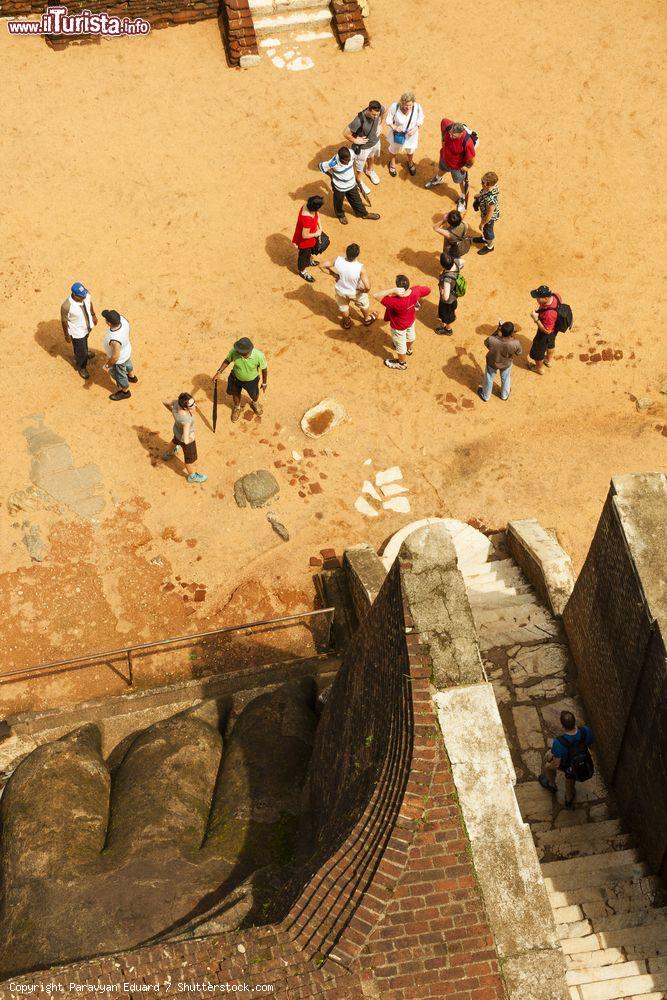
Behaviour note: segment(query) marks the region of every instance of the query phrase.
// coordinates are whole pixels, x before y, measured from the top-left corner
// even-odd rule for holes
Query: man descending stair
[[[565,774],[566,783],[565,806],[569,809],[573,808],[576,794],[576,782],[590,780],[594,773],[594,764],[588,748],[593,744],[594,739],[590,726],[577,727],[575,716],[570,711],[561,711],[560,721],[564,731],[561,735],[553,740],[552,746],[546,755],[544,769],[545,773],[540,775],[538,781],[541,786],[552,793],[557,793],[556,775],[559,770]]]

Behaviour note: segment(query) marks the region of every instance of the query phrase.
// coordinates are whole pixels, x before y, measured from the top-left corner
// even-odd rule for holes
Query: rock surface
[[[279,486],[274,476],[266,470],[259,470],[255,472],[245,475],[234,483],[234,495],[237,506],[242,508],[248,506],[255,508],[263,506],[274,496],[279,492]]]
[[[198,927],[230,930],[260,911],[282,883],[282,867],[291,861],[301,805],[302,787],[309,762],[316,724],[313,681],[288,683],[249,701],[232,724],[224,745],[215,715],[205,711],[185,712],[155,724],[123,741],[106,764],[102,757],[99,730],[90,724],[33,751],[20,763],[7,783],[0,805],[0,979],[21,971],[133,947],[148,940],[184,935]]]

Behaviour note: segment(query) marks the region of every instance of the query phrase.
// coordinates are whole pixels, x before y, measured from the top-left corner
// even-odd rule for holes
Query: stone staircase
[[[313,43],[334,38],[332,27],[332,13],[329,0],[248,0],[252,15],[260,52],[268,56],[281,69],[283,64],[292,69],[310,68],[311,61],[307,54],[308,48]]]
[[[565,809],[562,784],[554,797],[537,785],[545,747],[559,727],[560,711],[569,708],[580,720],[585,716],[573,684],[574,670],[561,624],[547,609],[504,548],[504,534],[489,538],[464,523],[446,520],[456,548],[478,634],[484,666],[495,691],[517,775],[516,795],[524,818],[531,826],[567,966],[567,982],[572,1000],[627,1000],[638,996],[646,1000],[664,1000],[667,993],[667,900],[658,878],[652,876],[628,833],[623,830],[612,799],[599,774],[579,787],[574,810]]]

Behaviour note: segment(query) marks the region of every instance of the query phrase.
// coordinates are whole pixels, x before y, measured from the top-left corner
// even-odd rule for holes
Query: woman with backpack
[[[576,782],[588,781],[593,775],[595,768],[589,749],[594,740],[590,726],[586,725],[577,728],[575,716],[569,711],[561,711],[560,720],[564,732],[553,740],[551,750],[546,753],[544,773],[539,776],[538,781],[543,788],[555,794],[557,790],[556,775],[559,770],[564,773],[566,782],[565,805],[568,809],[573,808],[576,795]]]
[[[324,198],[318,194],[308,198],[306,203],[300,209],[292,241],[298,248],[298,273],[306,282],[313,283],[316,279],[310,274],[305,269],[312,266],[318,266],[319,262],[312,259],[313,253],[321,253],[326,250],[330,242],[328,236],[322,232],[318,214],[324,202]]]
[[[450,210],[443,218],[441,222],[434,227],[434,231],[444,238],[443,252],[454,258],[460,271],[464,265],[463,257],[471,249],[472,241],[468,234],[469,227],[462,219],[461,213],[457,210]]]
[[[441,321],[441,325],[435,328],[435,334],[451,336],[454,332],[451,325],[455,322],[458,297],[462,293],[459,289],[459,282],[465,282],[464,278],[460,277],[460,268],[454,258],[445,252],[440,255],[440,262],[443,269],[438,280],[440,294],[438,308],[438,317]]]
[[[415,152],[418,146],[419,130],[424,121],[424,114],[420,104],[416,102],[414,92],[404,92],[398,102],[392,103],[387,112],[385,123],[388,127],[389,148],[390,160],[388,169],[391,176],[395,177],[397,173],[396,166],[396,155],[401,152],[406,153],[408,164],[408,170],[411,176],[416,175],[416,166],[413,161]]]
[[[547,285],[541,285],[530,292],[531,297],[537,300],[537,308],[530,314],[537,328],[530,350],[529,355],[533,362],[536,373],[543,374],[544,366],[550,367],[553,359],[557,333],[570,328],[572,324],[572,317],[570,307],[564,304],[560,295],[551,291]]]

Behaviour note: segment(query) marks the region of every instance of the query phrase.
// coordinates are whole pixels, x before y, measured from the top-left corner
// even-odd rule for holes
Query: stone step
[[[568,987],[609,980],[626,978],[633,976],[646,974],[649,970],[647,961],[634,961],[632,962],[623,962],[591,969],[566,971],[566,980]]]
[[[329,7],[329,0],[249,0],[249,7],[254,19],[267,15],[276,14],[287,15],[301,10],[322,7],[320,8]]]
[[[590,918],[594,932],[608,932],[632,927],[633,928],[649,925],[667,924],[667,907],[649,907],[647,908],[638,908],[628,912]]]
[[[258,37],[271,36],[285,32],[303,28],[316,29],[330,24],[332,16],[331,11],[327,2],[326,6],[314,6],[284,14],[269,14],[254,19],[255,32]]]
[[[621,927],[614,930],[605,931],[577,937],[561,939],[561,948],[565,954],[574,954],[611,948],[624,949],[627,956],[627,946],[632,946],[636,949],[647,947],[658,951],[663,950],[667,951],[667,924],[660,922],[633,927]]]
[[[500,587],[502,588],[490,588],[482,590],[468,590],[467,595],[471,607],[480,606],[492,608],[514,606],[524,604],[531,604],[535,605],[539,603],[538,599],[529,593],[528,588]]]
[[[597,949],[593,951],[581,952],[565,955],[566,970],[584,970],[589,971],[596,968],[600,968],[620,964],[626,961],[624,950],[617,948],[612,949]]]
[[[625,977],[575,986],[570,987],[571,997],[581,1000],[623,1000],[628,997],[645,997],[652,994],[660,997],[665,995],[661,991],[667,984],[667,975],[663,974],[652,975],[646,974]]]
[[[581,840],[574,842],[565,840],[561,843],[555,843],[546,848],[537,848],[542,854],[547,853],[555,860],[560,859],[565,860],[589,856],[604,851],[618,852],[633,848],[634,840],[630,834],[621,833],[610,837],[596,839],[590,842]],[[580,825],[585,828],[587,824]]]
[[[622,851],[594,854],[586,857],[543,863],[541,867],[543,875],[548,878],[552,878],[562,875],[569,875],[576,872],[580,874],[599,869],[614,869],[621,865],[640,863],[640,855],[636,848]]]
[[[595,841],[612,837],[623,832],[619,818],[598,822],[588,822],[575,827],[562,828],[545,831],[537,831],[533,834],[536,845],[550,849],[555,846],[565,843],[576,845],[581,842],[589,843]]]
[[[506,622],[509,628],[534,624],[544,624],[535,613],[541,611],[541,607],[537,601],[532,602],[526,601],[525,595],[521,595],[520,603],[514,604],[504,601],[494,605],[479,605],[471,602],[471,608],[476,625],[491,625],[498,622],[503,628]]]
[[[588,881],[578,886],[561,889],[551,889],[550,896],[552,908],[578,904],[582,906],[585,912],[589,903],[607,902],[613,907],[622,903],[632,903],[636,901],[637,905],[650,906],[661,889],[660,881],[654,875],[640,875],[624,879],[618,879],[612,882],[604,881],[598,884]]]
[[[589,891],[594,887],[605,887],[612,892],[615,883],[642,878],[650,874],[648,866],[643,862],[625,864],[621,863],[614,867],[595,868],[587,871],[580,871],[576,867],[567,872],[545,877],[545,883],[547,890],[550,894],[566,894],[568,904],[577,903],[584,899],[595,898],[588,895]],[[552,899],[552,905],[563,905]]]

